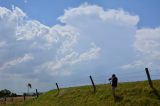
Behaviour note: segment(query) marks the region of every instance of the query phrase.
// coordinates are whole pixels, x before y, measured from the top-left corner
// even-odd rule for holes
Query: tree
[[[11,93],[12,98],[13,97],[16,97],[18,95],[15,93]]]
[[[6,89],[2,90],[0,92],[0,97],[3,97],[6,96],[4,97],[11,96],[11,91],[10,91]]]

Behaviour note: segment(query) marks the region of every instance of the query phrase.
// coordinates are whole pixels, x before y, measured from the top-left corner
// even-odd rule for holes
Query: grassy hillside
[[[61,89],[59,94],[58,95],[56,90],[54,90],[50,91],[40,96],[38,99],[32,100],[27,101],[20,105],[21,106],[160,106],[160,101],[159,97],[160,89],[160,80],[155,80],[157,81],[153,81],[153,84],[156,89],[156,90],[151,89],[148,85],[148,83],[147,81],[139,82],[134,82],[120,83],[117,88],[116,90],[116,94],[117,96],[115,102],[112,96],[111,87],[108,83],[108,85],[97,85],[97,92],[94,94],[91,86],[87,86],[77,87],[67,88]]]

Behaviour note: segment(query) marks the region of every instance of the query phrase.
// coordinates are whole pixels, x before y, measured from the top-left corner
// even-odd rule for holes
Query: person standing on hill
[[[115,99],[115,90],[117,86],[118,80],[118,79],[115,74],[112,74],[112,78],[111,76],[108,80],[111,82],[112,86],[112,92]]]

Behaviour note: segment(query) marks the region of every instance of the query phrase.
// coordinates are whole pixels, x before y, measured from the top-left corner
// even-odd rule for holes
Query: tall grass
[[[112,86],[108,84],[106,85],[102,84],[100,85],[96,85],[97,89],[97,91],[94,95],[93,91],[92,86],[84,86],[78,87],[66,88],[60,89],[60,93],[58,95],[56,90],[52,90],[40,96],[38,99],[32,100],[27,101],[20,105],[18,106],[160,106],[160,101],[159,97],[160,89],[160,80],[155,80],[157,81],[153,81],[154,89],[155,87],[156,91],[150,88],[147,81],[137,82],[132,82],[122,83],[118,84],[118,86],[116,90],[116,98],[114,101],[112,94],[111,87]]]

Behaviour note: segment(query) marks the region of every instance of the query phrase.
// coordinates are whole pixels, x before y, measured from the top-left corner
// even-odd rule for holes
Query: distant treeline
[[[13,97],[14,95],[14,97],[18,95],[16,93],[12,93],[10,90],[4,89],[5,90],[0,90],[0,97]]]

